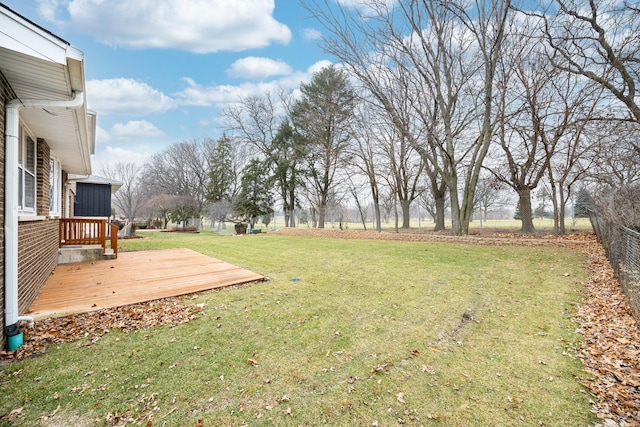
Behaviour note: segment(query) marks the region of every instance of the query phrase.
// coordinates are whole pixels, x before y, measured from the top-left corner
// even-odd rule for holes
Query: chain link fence
[[[591,222],[595,231],[607,254],[609,260],[618,277],[623,290],[626,295],[636,320],[640,323],[640,233],[631,229],[604,218],[595,212],[590,210],[589,213]]]

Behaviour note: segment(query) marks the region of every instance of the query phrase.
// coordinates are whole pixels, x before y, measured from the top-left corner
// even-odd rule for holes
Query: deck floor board
[[[98,261],[59,265],[48,279],[35,301],[31,305],[27,314],[37,319],[62,316],[149,301],[162,298],[177,296],[251,282],[265,279],[261,275],[188,249],[179,249],[133,252],[121,252],[115,260]]]

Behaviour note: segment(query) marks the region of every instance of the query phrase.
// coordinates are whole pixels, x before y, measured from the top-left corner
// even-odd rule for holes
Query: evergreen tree
[[[272,187],[272,181],[268,176],[268,171],[265,163],[253,158],[243,170],[241,182],[241,189],[233,207],[234,213],[251,224],[252,229],[259,217],[273,213],[273,198],[270,191]]]
[[[213,152],[209,174],[210,180],[208,187],[207,198],[209,202],[232,201],[236,193],[236,185],[237,177],[233,165],[233,158],[231,141],[228,137],[224,136],[218,140],[217,145]]]
[[[356,94],[349,82],[348,77],[345,72],[333,66],[328,66],[314,74],[311,82],[307,84],[302,84],[300,89],[302,96],[292,109],[292,121],[295,128],[303,138],[306,153],[305,160],[307,164],[307,188],[313,197],[312,204],[317,209],[318,217],[318,228],[324,228],[327,210],[328,199],[336,184],[336,174],[341,168],[351,135],[350,130]]]
[[[588,210],[592,207],[593,203],[592,198],[589,192],[585,187],[581,187],[578,191],[576,197],[574,207],[574,216],[577,218],[585,218],[589,217]]]
[[[293,128],[289,122],[283,122],[279,128],[277,133],[270,146],[270,152],[267,159],[273,172],[273,176],[275,183],[279,190],[282,201],[286,227],[295,227],[295,222],[294,213],[297,203],[296,192],[301,184],[302,177],[304,173],[301,165],[301,161],[305,154],[305,147],[300,136]]]

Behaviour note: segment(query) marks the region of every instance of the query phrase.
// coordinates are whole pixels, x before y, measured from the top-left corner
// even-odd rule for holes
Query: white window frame
[[[20,126],[19,130],[18,163],[18,183],[19,187],[18,192],[18,206],[20,214],[35,215],[37,211],[37,147],[36,138],[29,134],[25,127]],[[28,150],[30,146],[33,150],[33,165],[27,165],[28,157]],[[32,194],[32,200],[28,197],[29,191],[26,190],[31,190]],[[32,182],[31,186],[28,184]]]
[[[50,198],[49,205],[50,216],[55,217],[60,217],[62,213],[62,173],[61,162],[54,156],[50,156],[50,187],[49,194]]]

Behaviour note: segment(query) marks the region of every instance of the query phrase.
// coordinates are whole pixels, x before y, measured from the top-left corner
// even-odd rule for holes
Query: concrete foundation
[[[98,245],[87,245],[83,246],[65,246],[58,250],[58,264],[64,264],[80,262],[104,260],[105,259],[114,259],[115,255],[111,249],[104,251],[102,247]]]

